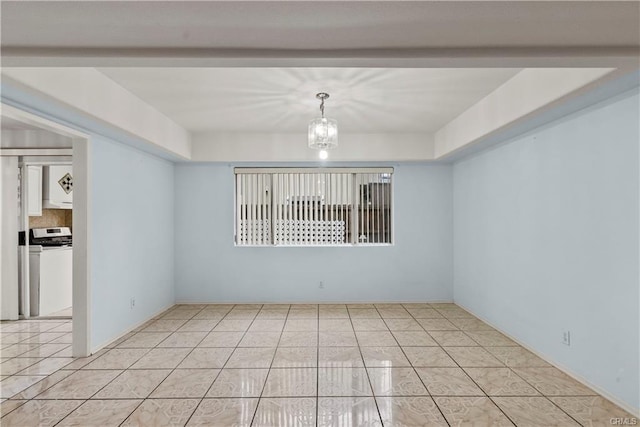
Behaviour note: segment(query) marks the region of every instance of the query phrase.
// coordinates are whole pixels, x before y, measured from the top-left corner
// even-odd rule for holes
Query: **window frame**
[[[233,167],[234,176],[233,193],[234,218],[233,241],[235,247],[315,247],[386,247],[395,246],[395,180],[393,176],[395,171],[393,167]],[[273,227],[274,217],[269,215],[271,234],[270,242],[264,243],[238,244],[238,237],[239,232],[238,223],[240,219],[238,209],[238,174],[266,174],[271,176],[269,189],[273,190],[273,174],[288,174],[351,174],[355,177],[359,174],[389,174],[389,217],[389,242],[362,243],[354,240],[343,243],[306,243],[302,244],[290,243],[277,243],[274,238],[275,231]],[[358,217],[361,210],[360,203],[352,203],[350,211],[352,225],[359,234]],[[355,200],[361,197],[356,186],[358,181],[354,181],[351,196]],[[270,192],[271,203],[273,203],[273,191]]]

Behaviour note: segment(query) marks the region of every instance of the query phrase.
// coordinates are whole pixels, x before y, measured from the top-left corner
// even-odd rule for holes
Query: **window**
[[[379,245],[392,243],[392,168],[235,168],[235,207],[236,211],[235,242],[237,246],[258,246],[281,245],[310,246],[331,245]]]

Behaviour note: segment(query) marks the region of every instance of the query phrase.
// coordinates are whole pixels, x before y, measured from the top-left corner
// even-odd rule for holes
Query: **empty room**
[[[640,5],[635,1],[5,1],[1,2],[0,281],[0,425],[5,426],[577,426],[637,425],[640,412]]]

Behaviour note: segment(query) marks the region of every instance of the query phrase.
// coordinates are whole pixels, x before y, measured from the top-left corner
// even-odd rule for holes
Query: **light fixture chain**
[[[321,102],[320,109],[322,117],[323,119],[324,117],[324,102],[325,98],[323,98],[325,97],[321,98]]]

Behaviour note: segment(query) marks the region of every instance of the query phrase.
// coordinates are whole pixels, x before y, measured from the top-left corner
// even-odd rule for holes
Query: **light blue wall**
[[[176,222],[175,282],[177,302],[278,302],[379,301],[450,301],[452,297],[452,192],[451,167],[446,165],[420,165],[403,164],[395,167],[395,247],[313,247],[303,248],[281,247],[234,247],[233,167],[219,164],[178,164],[176,168],[175,194]],[[325,289],[318,288],[320,281],[324,281]]]
[[[100,137],[93,137],[91,158],[92,176],[92,278],[91,300],[92,316],[91,332],[92,348],[98,348],[170,305],[174,303],[174,270],[173,266],[174,246],[174,164],[138,150]],[[136,300],[135,308],[130,309],[130,300],[133,296]]]
[[[639,97],[635,91],[547,126],[505,145],[460,162],[454,165],[454,297],[455,301],[578,376],[635,408],[639,407],[639,237]],[[563,330],[571,331],[571,346],[562,345]]]

